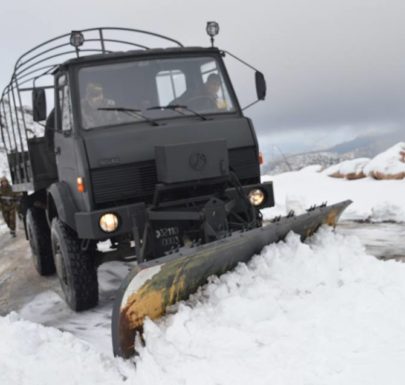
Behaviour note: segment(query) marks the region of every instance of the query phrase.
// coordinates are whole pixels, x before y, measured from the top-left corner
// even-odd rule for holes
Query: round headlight
[[[248,196],[251,204],[254,206],[259,206],[264,202],[265,196],[264,192],[262,190],[258,189],[254,189],[250,191]]]
[[[104,214],[100,217],[99,224],[101,229],[105,232],[109,233],[113,232],[118,228],[119,222],[118,216],[112,213],[106,213],[108,214]]]

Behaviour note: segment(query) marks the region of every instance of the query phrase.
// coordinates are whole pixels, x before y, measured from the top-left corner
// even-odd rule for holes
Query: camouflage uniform
[[[2,177],[0,181],[0,199],[1,209],[4,220],[9,228],[12,235],[15,236],[16,222],[16,215],[17,195],[12,189],[6,177]]]

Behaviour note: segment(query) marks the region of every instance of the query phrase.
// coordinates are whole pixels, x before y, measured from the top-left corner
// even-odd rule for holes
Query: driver
[[[99,108],[110,107],[114,107],[115,103],[113,100],[105,98],[103,88],[100,83],[93,82],[89,82],[86,87],[85,96],[81,101],[82,121],[84,128],[88,128],[110,124],[117,122],[117,115],[115,111],[107,111],[99,110]]]
[[[208,76],[208,77],[205,83],[204,82],[204,87],[202,91],[202,96],[206,96],[211,99],[213,103],[217,106],[218,92],[221,86],[221,80],[219,75],[214,73],[213,73]]]
[[[196,109],[197,111],[206,110],[218,110],[220,109],[218,97],[218,93],[221,87],[221,79],[219,75],[215,73],[211,73],[208,77],[205,83],[195,92],[186,91],[185,93],[178,98],[173,100],[170,104],[173,105],[185,105],[188,107]]]

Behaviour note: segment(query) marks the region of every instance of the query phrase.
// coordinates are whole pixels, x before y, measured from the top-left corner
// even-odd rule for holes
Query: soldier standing
[[[16,236],[16,212],[17,194],[13,192],[8,180],[5,176],[0,179],[0,197],[1,209],[4,220],[10,230],[10,234],[14,237]]]

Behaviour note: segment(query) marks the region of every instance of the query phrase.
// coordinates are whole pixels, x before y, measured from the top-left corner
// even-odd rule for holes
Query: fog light
[[[210,36],[211,44],[212,48],[214,45],[214,38],[219,32],[219,25],[217,22],[213,21],[209,21],[208,23],[207,21],[206,30],[207,34]]]
[[[207,34],[212,38],[215,36],[219,33],[219,25],[217,22],[213,21],[209,21],[208,23],[207,21],[206,30]]]
[[[258,189],[254,189],[250,191],[248,196],[251,204],[254,206],[259,206],[264,202],[265,196],[264,192],[262,190]]]
[[[100,228],[105,232],[109,233],[113,232],[118,228],[119,222],[118,216],[112,213],[108,213],[101,216],[99,222]]]
[[[70,44],[77,49],[79,47],[84,44],[84,37],[82,32],[80,31],[72,31],[70,37]]]

